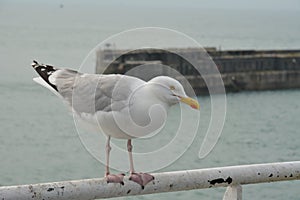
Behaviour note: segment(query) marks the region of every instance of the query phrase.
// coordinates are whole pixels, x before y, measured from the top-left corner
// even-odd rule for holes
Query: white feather
[[[43,86],[48,89],[56,95],[62,98],[62,96],[53,88],[45,81],[40,77],[35,77],[37,78],[33,78],[34,81],[39,84]]]

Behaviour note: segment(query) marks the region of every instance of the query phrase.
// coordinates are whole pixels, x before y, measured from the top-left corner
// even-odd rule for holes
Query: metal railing
[[[6,186],[0,187],[0,199],[7,200],[38,200],[46,199],[51,200],[57,199],[64,200],[89,200],[101,198],[107,198],[125,196],[140,195],[189,190],[217,187],[227,187],[223,200],[242,199],[242,185],[247,184],[253,184],[280,181],[300,180],[300,161],[294,162],[288,162],[261,164],[246,165],[223,167],[203,169],[158,173],[152,174],[155,178],[155,180],[146,185],[143,190],[140,185],[128,180],[128,176],[124,178],[124,185],[112,183],[107,183],[104,178],[90,179],[47,183],[12,186]]]

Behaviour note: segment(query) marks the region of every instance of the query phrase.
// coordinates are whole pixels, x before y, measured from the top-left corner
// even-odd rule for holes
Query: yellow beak
[[[193,99],[189,97],[183,97],[179,96],[181,102],[185,103],[186,104],[191,106],[192,108],[197,109],[199,110],[200,108],[200,106],[197,100]]]

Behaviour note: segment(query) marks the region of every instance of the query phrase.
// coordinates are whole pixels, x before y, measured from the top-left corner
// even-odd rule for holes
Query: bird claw
[[[121,183],[119,184],[124,185],[123,179],[125,175],[126,174],[121,173],[123,174],[116,174],[118,175],[112,174],[107,174],[105,177],[105,178],[108,184],[109,183]]]
[[[151,175],[147,173],[131,173],[131,177],[130,175],[129,180],[130,180],[138,184],[142,187],[143,190],[145,186],[146,185],[150,182],[154,180],[154,176]]]

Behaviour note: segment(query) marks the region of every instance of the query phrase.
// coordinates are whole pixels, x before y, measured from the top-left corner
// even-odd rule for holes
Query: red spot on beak
[[[197,105],[193,104],[190,106],[194,109],[197,109],[198,108]]]

